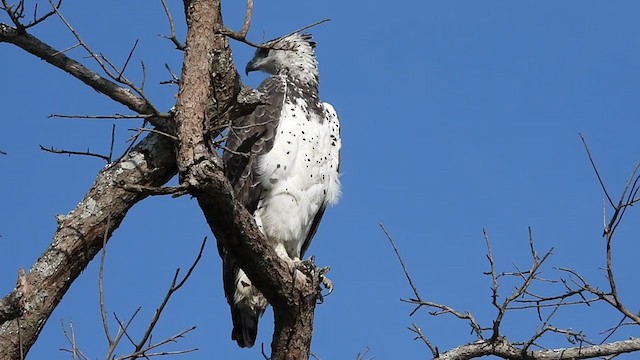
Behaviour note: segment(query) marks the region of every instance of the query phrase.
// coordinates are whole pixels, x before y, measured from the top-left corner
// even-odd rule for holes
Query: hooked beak
[[[248,63],[247,64],[245,68],[245,74],[247,75],[252,71],[258,70],[255,66],[255,59],[253,59]]]

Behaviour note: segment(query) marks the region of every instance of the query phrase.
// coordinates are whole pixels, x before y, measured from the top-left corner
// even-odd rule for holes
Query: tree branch
[[[155,113],[153,106],[142,98],[136,96],[126,88],[119,86],[115,83],[102,77],[95,72],[90,70],[78,62],[68,57],[61,52],[56,50],[32,35],[26,33],[22,34],[16,29],[4,24],[0,23],[0,42],[5,42],[13,44],[51,64],[75,77],[95,90],[106,95],[113,100],[127,107],[131,110],[144,115],[150,115]],[[167,119],[151,117],[147,119],[153,126],[166,127],[167,123]]]
[[[314,311],[320,288],[319,272],[314,266],[305,274],[295,270],[285,261],[280,258],[264,238],[251,215],[234,197],[233,190],[222,170],[221,160],[211,149],[207,130],[228,124],[233,110],[237,107],[237,97],[241,89],[238,75],[233,63],[227,39],[221,32],[222,22],[219,0],[193,0],[188,3],[186,49],[175,115],[178,141],[177,161],[182,185],[189,187],[196,198],[215,236],[234,257],[253,283],[265,296],[274,308],[275,328],[272,343],[271,359],[301,359],[309,357]]]
[[[130,208],[146,196],[128,191],[116,185],[122,181],[132,184],[148,186],[160,186],[167,182],[176,172],[174,145],[170,139],[158,134],[150,134],[121,159],[106,167],[98,173],[94,184],[76,208],[67,215],[58,215],[58,227],[50,245],[26,274],[25,285],[22,294],[26,312],[14,321],[5,321],[0,324],[0,359],[20,359],[20,348],[23,347],[25,352],[32,346],[50,315],[74,280],[101,249],[105,233],[109,236],[118,227]],[[2,300],[15,295],[16,289]]]
[[[495,341],[489,340],[477,341],[473,343],[461,346],[440,354],[438,360],[465,360],[484,356],[493,355],[506,359],[517,360],[528,360],[535,359],[546,360],[587,359],[592,358],[632,352],[640,350],[640,339],[636,338],[600,345],[587,346],[571,348],[561,348],[524,352],[507,341],[503,338],[499,338]]]

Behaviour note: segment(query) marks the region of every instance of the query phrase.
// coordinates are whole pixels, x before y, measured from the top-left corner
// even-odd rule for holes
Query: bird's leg
[[[309,276],[312,272],[315,267],[312,256],[311,262],[307,261],[304,261],[297,257],[292,257],[290,260],[292,275],[294,283],[295,284],[298,278],[298,276],[303,275]],[[305,281],[305,276],[302,276],[301,281]]]

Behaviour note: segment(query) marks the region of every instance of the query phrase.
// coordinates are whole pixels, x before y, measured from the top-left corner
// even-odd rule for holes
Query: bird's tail
[[[255,286],[252,285],[250,280],[244,272],[226,250],[218,243],[223,267],[223,280],[225,295],[230,306],[233,325],[231,338],[237,342],[240,347],[253,347],[256,338],[259,318],[264,312],[268,304],[266,299]]]
[[[232,320],[233,321],[232,340],[236,341],[240,347],[252,347],[254,344],[256,339],[258,326],[259,317],[264,313],[264,308],[254,308],[242,301],[231,306]]]

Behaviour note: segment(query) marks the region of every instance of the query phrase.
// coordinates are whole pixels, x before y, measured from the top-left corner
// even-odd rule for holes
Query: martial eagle
[[[341,143],[339,121],[336,112],[330,104],[321,102],[318,96],[318,68],[314,53],[315,44],[309,34],[294,33],[268,42],[256,50],[254,58],[246,65],[246,72],[260,70],[270,74],[257,89],[264,95],[264,102],[248,115],[237,119],[230,127],[224,157],[226,175],[232,184],[237,198],[253,215],[257,225],[274,248],[277,254],[288,261],[299,262],[309,246],[327,206],[337,203],[340,193],[339,167]],[[248,277],[222,245],[218,242],[219,253],[222,258],[225,295],[230,306],[233,324],[232,337],[240,347],[251,347],[255,342],[259,317],[263,314],[268,304],[266,299],[251,283]]]

